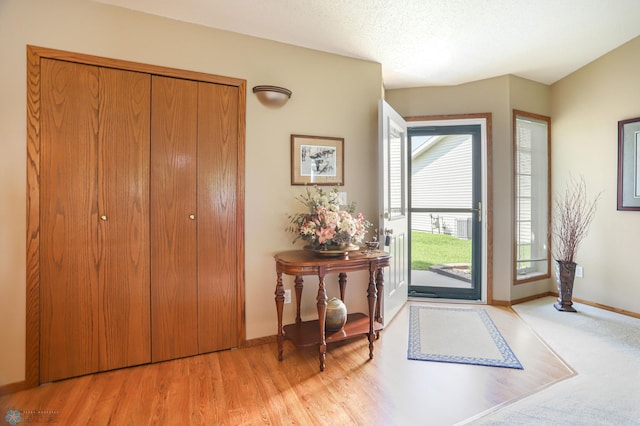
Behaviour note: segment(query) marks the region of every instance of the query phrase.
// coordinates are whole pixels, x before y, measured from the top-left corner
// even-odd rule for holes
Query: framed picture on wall
[[[291,185],[298,185],[312,184],[316,185],[344,185],[344,138],[301,135],[291,135]]]
[[[640,117],[624,120],[618,122],[618,177],[617,210],[633,210],[640,211]]]

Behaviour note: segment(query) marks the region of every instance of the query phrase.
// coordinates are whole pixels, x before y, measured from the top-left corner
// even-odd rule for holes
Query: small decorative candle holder
[[[366,241],[365,244],[367,248],[364,252],[364,254],[370,254],[377,250],[379,246],[379,241],[375,240],[371,241]]]

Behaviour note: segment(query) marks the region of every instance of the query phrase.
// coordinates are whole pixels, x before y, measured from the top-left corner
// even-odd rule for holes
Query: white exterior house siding
[[[448,135],[440,138],[437,142],[415,153],[412,157],[412,208],[465,209],[472,208],[472,150],[471,135]],[[412,229],[431,232],[449,233],[462,238],[468,238],[466,223],[471,214],[438,213],[413,213],[412,218]],[[433,227],[436,216],[440,219],[441,226],[439,230]]]

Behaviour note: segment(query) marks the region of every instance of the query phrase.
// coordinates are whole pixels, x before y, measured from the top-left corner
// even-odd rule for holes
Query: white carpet
[[[577,313],[558,312],[552,306],[556,299],[548,297],[513,306],[514,309],[553,350],[578,372],[577,376],[554,385],[543,391],[508,405],[468,424],[479,425],[640,425],[640,319],[622,315],[574,302]]]

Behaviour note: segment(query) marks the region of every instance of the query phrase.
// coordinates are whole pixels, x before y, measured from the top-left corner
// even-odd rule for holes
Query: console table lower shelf
[[[369,359],[373,359],[374,342],[383,328],[384,320],[382,313],[384,290],[383,268],[389,266],[391,256],[383,251],[351,252],[347,255],[333,258],[319,257],[307,250],[297,250],[278,253],[274,256],[276,264],[276,279],[275,300],[278,322],[277,340],[278,344],[278,360],[283,361],[283,341],[288,338],[297,347],[318,345],[320,371],[324,370],[327,344],[359,336],[367,336],[369,343]],[[368,271],[369,278],[366,293],[368,308],[368,315],[361,313],[352,313],[347,316],[347,321],[343,329],[333,332],[325,330],[326,313],[328,300],[325,285],[326,274],[337,273],[340,295],[340,299],[344,301],[347,282],[347,272]],[[318,276],[317,309],[318,319],[313,321],[301,321],[301,302],[303,287],[303,276]],[[284,295],[283,274],[295,276],[296,310],[296,323],[283,326]]]
[[[319,327],[319,321],[317,320],[303,322],[299,324],[291,324],[283,326],[284,332],[284,338],[289,340],[297,347],[306,347],[319,345],[321,342],[318,331]],[[326,343],[330,343],[344,340],[360,336],[368,336],[370,324],[369,317],[361,313],[353,313],[347,315],[347,321],[344,327],[338,331],[325,331],[325,338]],[[374,320],[374,329],[377,339],[377,334],[384,329],[383,325]]]

